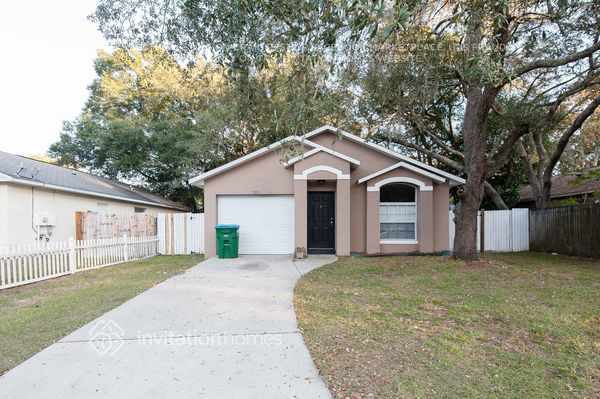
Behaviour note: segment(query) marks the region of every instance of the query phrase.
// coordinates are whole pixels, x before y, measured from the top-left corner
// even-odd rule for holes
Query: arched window
[[[392,183],[380,187],[380,237],[381,241],[415,241],[417,238],[417,219],[416,190],[414,186],[400,183]]]

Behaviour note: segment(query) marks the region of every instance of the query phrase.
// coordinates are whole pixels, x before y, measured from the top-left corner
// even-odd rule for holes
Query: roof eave
[[[316,147],[309,151],[293,158],[286,162],[284,166],[288,167],[302,160],[307,158],[320,152],[324,152],[338,158],[346,161],[355,166],[360,166],[360,161],[353,158],[344,154],[337,152],[326,147],[310,142],[316,146]]]
[[[358,180],[358,184],[361,184],[380,176],[393,171],[399,168],[404,168],[413,172],[429,178],[439,183],[443,183],[446,182],[446,179],[440,176],[433,173],[427,171],[423,169],[409,164],[403,161],[402,161],[395,164],[377,171]]]
[[[305,138],[310,138],[330,130],[333,133],[339,133],[343,136],[351,140],[367,146],[375,150],[404,161],[410,163],[438,174],[454,182],[453,186],[463,184],[467,181],[460,177],[408,157],[374,143],[372,143],[358,136],[338,128],[332,127],[334,126],[325,125],[304,135]]]
[[[9,180],[3,180],[0,176],[0,181],[10,183],[42,188],[59,191],[102,198],[117,200],[126,202],[146,205],[170,209],[185,210],[189,210],[188,208],[181,206],[173,206],[150,201],[132,199],[124,197],[84,190],[74,189],[66,187],[31,181],[21,179],[9,178]]]
[[[244,156],[199,175],[189,180],[190,184],[197,187],[203,187],[205,179],[215,176],[249,161],[278,148],[290,141],[296,141],[312,147],[317,147],[318,145],[307,140],[306,140],[301,136],[289,136],[285,138],[267,146],[259,149]]]

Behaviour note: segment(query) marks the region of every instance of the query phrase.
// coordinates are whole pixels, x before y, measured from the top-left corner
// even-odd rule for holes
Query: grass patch
[[[470,265],[440,257],[351,257],[314,271],[303,277],[296,288],[295,304],[301,328],[314,360],[336,398],[415,398],[438,397],[461,398],[543,398],[600,397],[600,261],[534,253],[488,255],[482,262]]]
[[[201,261],[203,256],[158,256],[146,260],[131,262],[89,271],[20,287],[0,291],[0,375],[66,335],[144,291],[172,276],[180,273]]]

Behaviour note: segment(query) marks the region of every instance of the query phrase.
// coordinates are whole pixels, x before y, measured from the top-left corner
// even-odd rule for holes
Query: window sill
[[[380,244],[403,244],[405,245],[418,244],[418,241],[416,240],[391,240],[387,239],[389,240],[380,240]]]

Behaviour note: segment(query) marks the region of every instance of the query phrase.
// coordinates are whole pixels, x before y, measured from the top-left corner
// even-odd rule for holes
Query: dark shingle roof
[[[29,158],[0,151],[0,173],[22,182],[36,183],[50,185],[69,190],[87,191],[91,195],[96,194],[117,197],[126,201],[151,203],[157,206],[183,210],[188,210],[185,206],[174,202],[140,189],[136,188],[98,176],[72,169],[59,166]]]
[[[593,179],[577,182],[578,176],[572,175],[566,175],[562,176],[557,176],[552,178],[551,194],[551,198],[561,198],[600,191],[600,179]],[[522,186],[520,192],[520,201],[533,201],[534,199],[533,191],[531,185]]]

